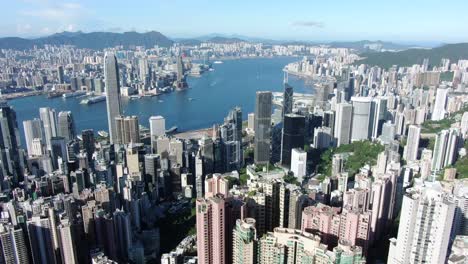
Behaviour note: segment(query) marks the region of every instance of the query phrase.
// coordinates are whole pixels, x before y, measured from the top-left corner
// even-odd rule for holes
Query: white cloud
[[[294,26],[302,27],[306,27],[323,28],[325,26],[323,22],[319,21],[296,21],[291,24]]]
[[[20,11],[20,16],[34,17],[38,18],[42,20],[56,21],[57,20],[61,22],[66,21],[74,20],[79,18],[86,14],[85,10],[80,4],[72,2],[58,3],[43,2],[37,6],[39,7]]]

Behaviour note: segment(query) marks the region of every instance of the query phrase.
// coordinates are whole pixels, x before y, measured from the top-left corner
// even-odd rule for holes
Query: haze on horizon
[[[445,0],[407,1],[403,0],[383,1],[358,0],[352,1],[320,1],[298,0],[293,3],[288,1],[266,0],[211,1],[207,0],[192,1],[176,0],[99,1],[87,0],[72,1],[48,0],[14,0],[2,2],[3,17],[0,27],[0,36],[38,37],[64,31],[82,31],[86,32],[101,31],[117,32],[132,31],[144,32],[152,30],[158,31],[172,38],[190,38],[216,33],[282,40],[331,41],[382,40],[403,43],[437,42],[442,43],[468,42],[468,17],[465,13],[468,8],[468,0]]]

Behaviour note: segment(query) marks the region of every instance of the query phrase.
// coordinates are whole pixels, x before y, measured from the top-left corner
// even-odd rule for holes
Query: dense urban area
[[[95,49],[64,45],[44,44],[22,49],[6,48],[0,50],[0,253],[0,263],[94,263],[231,264],[262,263],[468,263],[468,118],[468,58],[424,58],[409,65],[369,65],[365,60],[383,52],[382,43],[366,44],[362,49],[309,44],[264,44],[233,39],[218,41],[147,46],[121,45]],[[255,101],[255,111],[246,114],[240,107],[234,107],[218,125],[197,131],[177,131],[177,127],[166,127],[166,118],[155,111],[146,129],[137,115],[125,115],[121,100],[137,100],[191,89],[187,80],[215,70],[213,66],[227,60],[284,57],[297,58],[277,74],[284,75],[283,92],[253,91],[249,101]],[[74,112],[44,107],[37,108],[38,118],[30,117],[21,124],[17,122],[17,110],[9,103],[27,96],[80,98],[82,104],[106,103],[108,131],[95,131],[93,127],[79,132],[75,127]],[[288,79],[293,76],[313,82],[315,94],[295,93]]]

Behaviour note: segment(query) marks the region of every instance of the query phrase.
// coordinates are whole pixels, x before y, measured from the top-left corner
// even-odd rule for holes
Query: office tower
[[[268,91],[260,91],[256,93],[255,118],[255,125],[254,129],[255,133],[254,146],[254,160],[256,164],[268,164],[270,160],[271,136],[271,120],[272,98],[272,93]]]
[[[115,134],[116,132],[114,144],[121,144],[138,143],[140,142],[140,138],[139,125],[138,118],[135,116],[125,116],[127,117],[120,116],[115,117],[115,129],[116,127]]]
[[[195,181],[196,197],[199,198],[203,198],[204,196],[204,175],[205,177],[204,171],[203,173],[204,169],[203,159],[201,155],[201,151],[198,151],[195,157]]]
[[[407,161],[416,161],[417,159],[418,150],[420,138],[420,134],[421,128],[418,126],[414,125],[410,125],[409,127],[407,140],[406,145],[404,149],[403,158]]]
[[[19,135],[16,118],[16,114],[14,110],[4,102],[0,102],[0,160],[1,158],[0,167],[0,186],[6,176],[13,176],[13,183],[16,184],[19,182],[22,170],[21,166],[19,144]]]
[[[281,155],[281,163],[285,166],[290,166],[291,162],[291,153],[292,149],[297,148],[304,148],[305,132],[305,117],[300,115],[294,114],[286,114],[284,117],[283,129],[282,132]]]
[[[104,88],[104,84],[101,78],[94,78],[93,85],[94,83],[94,90],[95,94],[96,94],[100,95],[104,93],[105,89]]]
[[[117,130],[115,120],[115,118],[121,115],[120,88],[119,74],[119,70],[117,60],[113,53],[106,53],[104,60],[105,87],[106,93],[106,100],[108,120],[109,133],[110,139],[110,143],[117,143]]]
[[[57,136],[57,116],[55,110],[48,107],[44,107],[39,109],[40,114],[40,118],[42,121],[44,129],[44,132],[46,144],[48,150],[51,150],[51,144],[50,139],[53,137]]]
[[[321,149],[328,148],[333,145],[332,144],[332,133],[330,128],[329,127],[321,126],[323,127],[316,128],[314,131],[314,136],[313,140],[314,148],[317,149]]]
[[[283,109],[282,113],[283,119],[286,114],[291,114],[293,109],[293,87],[288,84],[289,83],[284,83],[283,102],[283,106],[282,104]]]
[[[219,128],[222,142],[224,150],[224,155],[225,171],[230,171],[240,169],[243,163],[242,138],[242,110],[238,107],[233,108],[225,119],[224,124]]]
[[[32,149],[33,140],[35,139],[39,139],[43,141],[44,134],[43,136],[42,121],[36,118],[32,120],[27,120],[23,121],[24,132],[25,134],[25,139],[28,155],[31,156],[33,152]]]
[[[299,148],[294,148],[293,150],[292,148],[291,161],[291,172],[293,172],[294,176],[297,178],[298,182],[302,182],[307,173],[307,152],[306,152]]]
[[[176,89],[182,89],[187,87],[187,82],[186,84],[185,76],[183,60],[182,56],[178,56],[177,59],[177,72]]]
[[[116,238],[117,249],[117,253],[120,260],[126,260],[128,256],[127,252],[132,246],[132,231],[131,227],[130,214],[117,209],[113,214],[113,219]]]
[[[451,198],[442,192],[431,186],[424,186],[419,189],[409,189],[403,198],[403,202],[400,219],[397,238],[391,238],[388,259],[388,264],[399,263],[445,263],[449,244],[452,221],[454,217],[455,206]]]
[[[225,228],[226,214],[225,202],[223,198],[215,196],[207,199],[197,199],[196,203],[197,245],[197,249],[198,263],[203,264],[222,264],[226,263],[226,258],[225,254],[226,246]]]
[[[255,219],[251,218],[246,218],[242,219],[238,219],[233,233],[233,241],[232,264],[253,264],[257,263],[257,236],[255,226]]]
[[[341,103],[337,105],[336,115],[335,122],[335,126],[334,136],[336,140],[336,144],[338,147],[342,145],[350,143],[352,118],[353,106],[348,103]]]
[[[369,139],[372,132],[372,119],[373,121],[372,114],[372,98],[368,97],[353,97],[351,98],[353,109],[352,118],[351,141],[356,141],[365,140]]]
[[[141,58],[138,60],[139,68],[139,72],[140,80],[143,81],[144,81],[149,72],[149,67],[147,58]]]
[[[76,91],[80,90],[80,86],[78,84],[78,78],[76,77],[71,77],[70,80],[71,89],[72,91]]]
[[[27,226],[29,237],[29,241],[32,255],[33,263],[49,264],[57,262],[55,256],[53,249],[52,231],[52,227],[48,218],[42,218],[35,216],[31,218],[31,220],[27,221]]]
[[[437,89],[435,101],[434,106],[431,117],[431,120],[436,121],[440,120],[445,118],[445,114],[446,112],[445,108],[447,103],[447,96],[450,91],[450,89],[445,87],[441,87]]]
[[[331,251],[327,251],[327,245],[320,242],[320,237],[309,233],[298,230],[285,228],[275,228],[274,232],[269,232],[259,240],[259,246],[258,263],[264,264],[269,263],[281,263],[286,262],[291,264],[312,263],[343,263],[358,264],[365,263],[365,258],[360,247],[354,247],[350,245],[345,241],[340,241],[340,244]]]
[[[253,113],[249,113],[248,116],[248,129],[252,132],[254,132],[255,122],[255,114]]]
[[[300,229],[301,227],[301,217],[303,209],[308,205],[308,200],[306,195],[299,189],[293,189],[295,190],[290,190],[289,197],[288,221],[288,228],[296,229]]]
[[[212,138],[203,136],[204,137],[199,140],[198,143],[202,157],[203,157],[203,164],[204,172],[205,174],[209,174],[214,172],[214,159],[215,161],[214,152],[214,146]]]
[[[395,125],[390,122],[392,121],[388,121],[384,123],[382,127],[382,133],[380,137],[380,140],[385,144],[390,144],[395,138],[396,133],[396,129]]]
[[[25,237],[22,229],[16,229],[11,225],[6,225],[0,224],[0,263],[11,264],[29,264],[28,249],[26,243]]]
[[[433,156],[432,163],[432,170],[436,172],[447,166],[452,165],[456,161],[457,153],[459,147],[460,137],[460,131],[456,128],[452,128],[450,129],[441,131],[437,134],[434,146]]]
[[[58,159],[61,158],[64,162],[68,157],[67,153],[66,144],[65,138],[61,137],[52,137],[51,140],[51,152],[52,162],[54,166],[54,169],[58,169],[61,164],[58,163]]]
[[[156,139],[158,137],[164,135],[166,130],[165,121],[164,117],[160,116],[151,116],[149,120],[150,126],[150,131],[151,139],[152,141]]]
[[[60,67],[59,65],[57,69],[58,75],[58,81],[60,84],[64,84],[65,83],[64,78],[64,69],[62,65],[60,65]]]
[[[62,264],[70,264],[79,263],[78,260],[77,243],[76,239],[77,239],[73,233],[73,227],[69,220],[62,220],[61,224],[57,228],[59,234],[60,240],[60,245],[62,256]]]
[[[382,133],[382,127],[386,119],[387,115],[387,98],[383,97],[378,97],[373,99],[372,103],[372,107],[371,111],[373,111],[373,114],[371,122],[371,127],[372,131],[371,138],[374,139],[378,138]]]
[[[349,76],[348,83],[346,87],[346,101],[349,101],[351,97],[355,96],[354,95],[355,85],[355,78],[353,73],[350,73]]]
[[[57,135],[65,138],[66,141],[69,141],[75,138],[75,127],[73,117],[71,111],[60,111],[58,115],[58,128]]]
[[[147,154],[144,156],[145,174],[145,180],[146,184],[147,184],[151,183],[154,188],[158,189],[158,172],[159,166],[160,156],[156,154]],[[157,201],[159,197],[155,197]]]
[[[91,162],[93,154],[95,150],[95,145],[94,132],[92,129],[82,130],[82,140],[83,148],[87,154],[89,162],[90,160]]]

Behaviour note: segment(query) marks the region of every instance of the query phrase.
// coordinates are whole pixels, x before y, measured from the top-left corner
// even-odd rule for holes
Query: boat
[[[139,95],[132,95],[131,94],[130,99],[134,100],[135,99],[139,99],[142,97]]]
[[[215,70],[213,68],[209,68],[208,72],[209,71],[211,72]]]
[[[104,131],[105,130],[100,130],[99,132],[98,130],[98,135],[102,137],[108,137],[109,136],[108,132]]]
[[[162,100],[158,100],[159,103],[165,102]]]
[[[63,93],[64,92],[55,91],[51,91],[53,92],[49,92],[47,95],[47,98],[51,99],[52,98],[61,97]]]
[[[190,101],[196,100],[193,98],[188,98],[189,102]]]
[[[164,132],[166,132],[166,134],[170,134],[176,132],[178,128],[177,126],[174,126],[172,127]]]
[[[212,63],[217,64],[222,64],[224,62],[217,60],[219,61],[215,61]]]
[[[86,99],[84,99],[79,103],[82,104],[93,104],[104,101],[106,100],[106,96],[104,95],[100,95],[102,96],[97,96]]]
[[[62,95],[63,98],[69,98],[76,97],[84,95],[86,95],[86,92],[84,91],[78,91],[74,92],[68,93]]]

